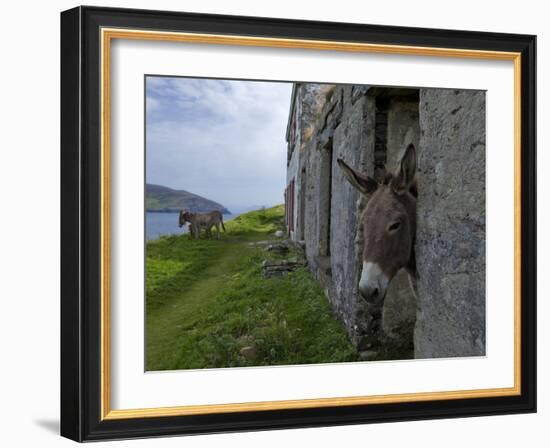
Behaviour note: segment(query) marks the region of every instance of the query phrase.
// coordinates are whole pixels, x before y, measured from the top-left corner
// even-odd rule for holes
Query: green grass
[[[243,214],[225,225],[227,230],[219,241],[206,239],[194,240],[185,235],[160,238],[147,244],[146,323],[146,370],[157,370],[338,362],[357,360],[357,354],[340,323],[335,319],[322,290],[305,267],[281,278],[264,279],[261,274],[262,260],[277,258],[274,254],[249,244],[256,241],[272,239],[275,231],[283,228],[283,206]],[[287,257],[297,256],[291,253]]]

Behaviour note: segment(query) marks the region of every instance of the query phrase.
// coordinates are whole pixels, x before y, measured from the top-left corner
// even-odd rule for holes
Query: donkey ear
[[[416,151],[413,144],[409,144],[401,160],[400,170],[397,176],[392,180],[391,185],[394,191],[398,194],[402,194],[412,189],[415,181],[416,165]]]
[[[358,190],[365,195],[369,195],[373,193],[378,187],[378,183],[374,180],[368,176],[360,173],[354,170],[345,163],[342,159],[338,158],[337,161],[345,176],[350,183]]]

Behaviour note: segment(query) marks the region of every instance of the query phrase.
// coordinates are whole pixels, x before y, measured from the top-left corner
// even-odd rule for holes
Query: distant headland
[[[164,186],[152,184],[146,184],[145,197],[146,212],[167,213],[176,213],[183,209],[198,213],[218,210],[225,214],[231,214],[231,212],[223,205],[211,200],[184,190],[175,190]]]

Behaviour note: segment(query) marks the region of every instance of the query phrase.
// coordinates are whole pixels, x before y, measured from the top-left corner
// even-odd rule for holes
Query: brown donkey
[[[412,290],[416,294],[416,269],[415,250],[417,189],[415,177],[416,167],[416,152],[413,144],[409,144],[401,160],[399,172],[394,175],[388,174],[382,184],[369,177],[350,168],[342,159],[338,159],[338,163],[350,183],[369,199],[361,217],[364,235],[363,259],[362,270],[358,287],[360,295],[369,303],[379,305],[383,303],[389,283],[400,269],[407,269]]]
[[[186,210],[181,210],[179,216],[179,227],[181,228],[187,221],[190,225],[190,232],[197,240],[200,236],[200,232],[202,228],[206,228],[207,237],[211,238],[212,236],[211,227],[216,226],[217,238],[219,241],[220,237],[220,224],[225,232],[225,228],[223,220],[223,215],[219,210],[215,210],[205,213],[193,213]]]

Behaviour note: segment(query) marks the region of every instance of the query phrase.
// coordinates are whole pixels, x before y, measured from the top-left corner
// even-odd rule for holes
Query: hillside
[[[176,190],[163,186],[151,184],[146,184],[146,210],[150,212],[177,212],[182,209],[186,209],[195,212],[206,212],[214,210],[219,210],[226,214],[231,213],[223,205],[203,197],[184,190]]]

